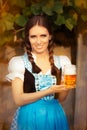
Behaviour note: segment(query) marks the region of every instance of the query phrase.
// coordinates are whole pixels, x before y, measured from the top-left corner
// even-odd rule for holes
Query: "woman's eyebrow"
[[[33,34],[31,35],[30,36],[30,37],[34,37],[37,36]]]
[[[41,36],[47,36],[47,34],[41,34]]]

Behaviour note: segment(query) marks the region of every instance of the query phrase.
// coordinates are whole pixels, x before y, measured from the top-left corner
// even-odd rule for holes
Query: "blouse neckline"
[[[31,63],[28,59],[28,56],[26,52],[25,53],[23,57],[25,58],[23,58],[24,60],[25,67],[32,73],[32,67]],[[59,66],[60,69],[60,59],[57,58],[57,60],[55,55],[53,55],[55,63],[55,65]],[[41,75],[51,75],[51,69],[50,69],[45,73],[43,73],[41,72],[37,74]],[[32,53],[32,55],[34,59],[35,62],[36,60],[36,55]]]
[[[25,66],[31,73],[32,71],[32,67],[31,63],[28,59],[28,57],[26,51],[24,55],[24,60]],[[37,74],[41,75],[50,75],[51,74],[51,70],[49,69],[46,73],[42,73],[42,71]],[[34,59],[35,62],[36,60],[36,55],[32,53],[32,55]]]
[[[48,69],[46,73],[42,73],[42,71],[38,74],[45,75],[51,74],[51,69],[49,69],[49,71]],[[33,52],[32,55],[34,59],[34,62],[36,62],[36,56]]]

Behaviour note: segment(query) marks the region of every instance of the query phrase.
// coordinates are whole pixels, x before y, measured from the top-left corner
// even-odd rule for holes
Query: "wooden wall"
[[[75,108],[74,123],[74,130],[87,130],[87,32],[84,34],[79,34],[78,39],[78,48],[77,63],[77,86],[75,94]]]
[[[13,100],[12,94],[11,91],[11,84],[5,81],[5,75],[7,72],[7,64],[5,63],[0,63],[0,130],[10,130],[10,125],[14,112],[16,108],[16,106]]]

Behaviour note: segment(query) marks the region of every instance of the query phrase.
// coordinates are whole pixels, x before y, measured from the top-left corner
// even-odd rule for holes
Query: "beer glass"
[[[70,64],[72,65],[65,65],[64,68],[64,83],[66,86],[67,87],[75,87],[76,85],[76,65]]]

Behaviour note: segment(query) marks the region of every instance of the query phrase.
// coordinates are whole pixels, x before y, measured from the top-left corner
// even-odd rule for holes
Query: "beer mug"
[[[72,65],[65,65],[64,68],[64,83],[66,86],[67,87],[75,87],[76,85],[76,65],[70,64]]]

